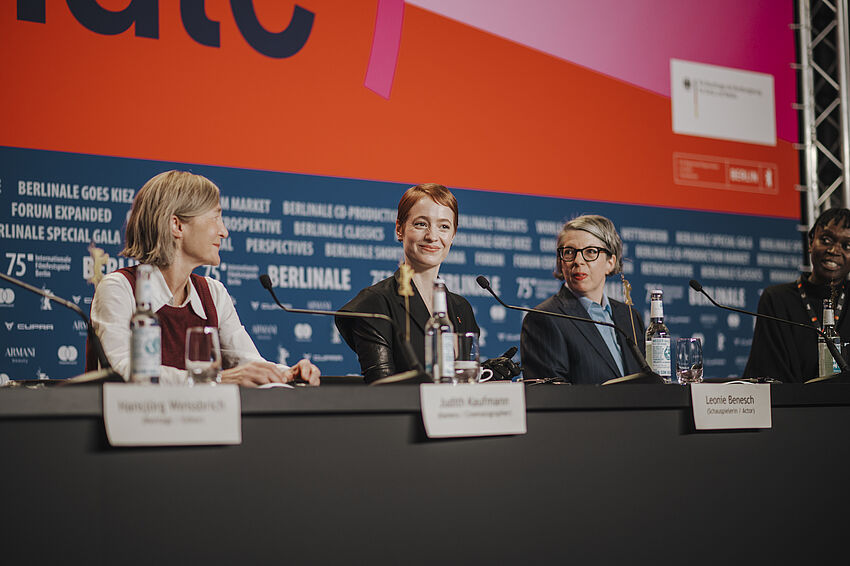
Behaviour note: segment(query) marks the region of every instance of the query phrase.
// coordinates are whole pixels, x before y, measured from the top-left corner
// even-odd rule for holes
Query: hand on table
[[[222,371],[222,383],[234,383],[247,387],[254,387],[270,383],[285,383],[294,381],[299,378],[307,382],[311,385],[320,385],[320,370],[306,359],[302,359],[295,365],[286,369],[282,369],[276,364],[265,361],[253,361]]]

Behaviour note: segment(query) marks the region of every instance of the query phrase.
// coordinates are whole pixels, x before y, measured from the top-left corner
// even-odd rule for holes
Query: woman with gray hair
[[[195,326],[209,326],[217,328],[220,338],[223,361],[222,381],[248,386],[285,382],[300,378],[314,385],[319,385],[319,369],[304,358],[292,367],[281,366],[263,359],[239,319],[232,300],[223,284],[214,279],[193,274],[193,270],[204,265],[219,266],[221,241],[229,235],[224,225],[218,187],[206,177],[180,171],[166,171],[148,180],[135,196],[127,223],[125,245],[122,255],[153,267],[152,308],[159,316],[162,333],[162,363],[160,377],[162,383],[183,383],[187,375],[184,356],[186,329]],[[136,266],[119,269],[105,276],[97,286],[91,309],[92,324],[114,369],[127,379],[130,372],[130,321],[135,309]],[[87,370],[97,362],[87,355]]]
[[[634,323],[637,345],[640,350],[644,349],[644,326],[639,316],[631,311],[624,303],[608,298],[605,292],[606,276],[622,272],[622,242],[612,222],[602,215],[583,215],[568,221],[559,232],[555,276],[565,282],[559,292],[536,307],[536,309],[612,323],[623,329],[631,329]],[[640,371],[640,364],[621,337],[610,327],[539,314],[529,313],[523,321],[521,337],[521,355],[524,379],[533,379],[558,377],[575,384],[599,384],[608,380]]]

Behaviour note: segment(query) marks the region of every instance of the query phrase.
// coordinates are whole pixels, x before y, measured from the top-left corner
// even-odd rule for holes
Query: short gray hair
[[[568,231],[577,230],[584,231],[594,236],[603,242],[606,249],[616,257],[616,263],[612,271],[608,275],[621,273],[623,264],[622,255],[622,241],[612,221],[602,215],[582,215],[566,222],[559,233],[556,247],[560,247]],[[552,275],[559,279],[564,279],[561,267],[561,261],[556,248],[556,267]]]

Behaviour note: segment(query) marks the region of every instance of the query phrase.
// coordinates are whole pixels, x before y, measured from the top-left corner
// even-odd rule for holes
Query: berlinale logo
[[[290,354],[289,350],[282,346],[278,345],[278,364],[289,365],[288,360]]]
[[[42,296],[40,303],[40,309],[44,311],[45,310],[52,310],[52,306],[50,300],[47,296]],[[43,286],[42,289],[45,293],[52,295],[52,291]]]
[[[234,20],[240,32],[249,45],[261,54],[274,58],[289,58],[302,49],[310,35],[315,14],[295,4],[289,24],[283,31],[275,33],[267,31],[258,20],[252,0],[230,0]],[[67,0],[68,9],[77,21],[92,32],[104,35],[116,35],[125,32],[133,25],[137,37],[159,39],[159,0],[132,0],[124,9],[115,11],[103,8],[94,0]],[[208,19],[205,12],[204,0],[180,0],[180,10],[183,26],[190,37],[200,44],[220,48],[220,22]],[[17,20],[46,24],[46,0],[17,0]]]

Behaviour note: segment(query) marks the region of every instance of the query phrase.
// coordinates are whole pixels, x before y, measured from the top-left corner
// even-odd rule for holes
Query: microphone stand
[[[380,385],[412,380],[420,382],[432,382],[431,378],[424,372],[414,352],[410,343],[402,338],[399,327],[391,317],[380,313],[370,313],[347,311],[333,311],[287,307],[279,301],[273,289],[270,278],[267,274],[261,274],[260,279],[262,286],[268,290],[276,304],[286,312],[302,314],[337,316],[344,318],[376,319],[387,321],[392,325],[395,336],[402,345],[403,356],[411,370],[391,375],[377,380],[368,385]]]
[[[50,293],[10,276],[0,272],[0,278],[8,282],[63,306],[71,310],[81,317],[86,324],[88,338],[91,342],[101,368],[95,371],[87,372],[75,377],[62,380],[56,380],[59,385],[68,385],[78,383],[83,383],[107,381],[124,381],[123,377],[114,371],[105,354],[102,344],[95,332],[88,316],[74,303]],[[42,383],[46,380],[34,380]]]
[[[632,354],[641,366],[640,372],[605,381],[602,385],[610,385],[618,383],[636,382],[653,383],[665,383],[658,374],[654,373],[635,343],[624,331],[612,323],[597,321],[590,319],[560,313],[510,305],[502,301],[492,289],[488,279],[482,275],[477,277],[476,281],[481,288],[487,291],[503,306],[509,309],[532,313],[558,317],[580,322],[611,327],[622,336]]]
[[[716,307],[738,313],[770,320],[789,325],[798,326],[818,333],[824,339],[825,344],[841,370],[841,372],[827,376],[821,376],[804,382],[809,383],[821,382],[836,379],[844,380],[850,378],[850,367],[833,342],[827,338],[821,329],[806,324],[780,318],[760,313],[755,313],[717,303],[703,288],[701,284],[695,279],[691,279],[688,284],[692,289],[702,294]]]

